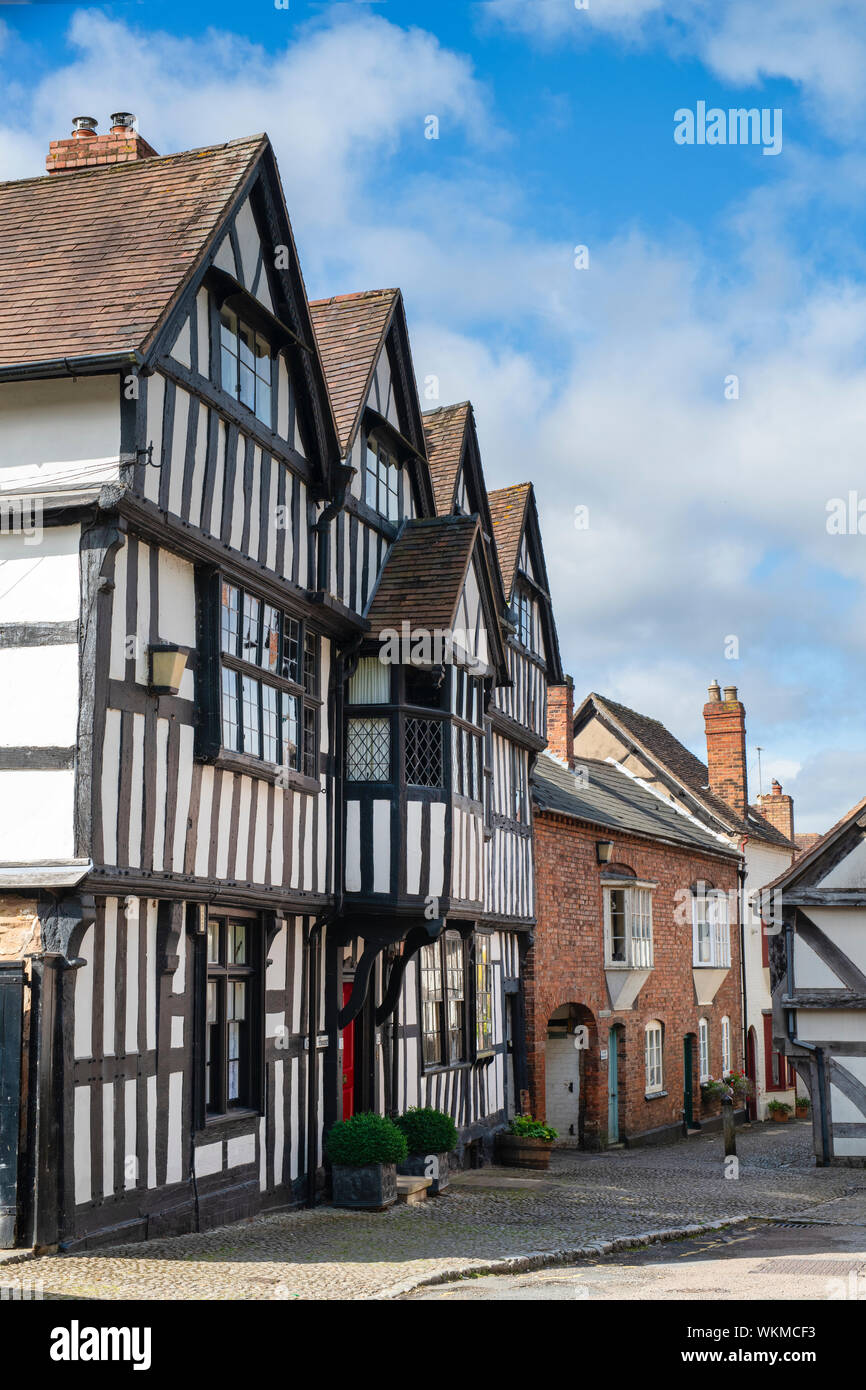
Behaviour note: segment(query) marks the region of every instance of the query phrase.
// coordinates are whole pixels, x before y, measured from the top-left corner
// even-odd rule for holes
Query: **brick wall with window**
[[[695,934],[692,915],[693,888],[702,883],[735,898],[738,885],[735,861],[630,835],[602,830],[553,813],[536,811],[534,818],[537,880],[537,923],[526,969],[526,1003],[531,1102],[533,1114],[546,1114],[545,1051],[550,1015],[573,1004],[573,1017],[585,1026],[587,1046],[580,1056],[582,1140],[587,1148],[603,1146],[607,1140],[609,1032],[618,1026],[620,1138],[631,1139],[681,1123],[684,1100],[684,1036],[692,1037],[694,1117],[700,1119],[700,1019],[706,1021],[704,1063],[712,1077],[720,1077],[724,1065],[743,1066],[739,932],[735,910],[730,916],[728,949],[721,927],[711,920],[706,969],[730,955],[730,964],[711,1004],[697,1005],[694,978]],[[604,970],[649,970],[631,1009],[612,1009]],[[613,838],[616,863],[608,867],[597,862],[596,842]],[[629,882],[620,871],[624,865],[634,876]]]

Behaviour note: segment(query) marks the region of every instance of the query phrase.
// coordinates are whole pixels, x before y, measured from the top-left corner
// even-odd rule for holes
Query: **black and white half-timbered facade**
[[[766,889],[764,905],[773,983],[774,1045],[789,1058],[810,1093],[815,1156],[818,1165],[866,1166],[866,1041],[863,1034],[866,1012],[866,802],[865,798]]]
[[[323,1137],[332,1121],[355,1110],[435,1103],[455,1115],[464,1147],[484,1140],[515,1106],[522,1076],[521,954],[534,914],[527,774],[545,735],[545,682],[560,675],[534,502],[494,509],[486,497],[470,409],[465,411],[450,504],[438,505],[399,291],[377,292],[308,304],[273,154],[266,136],[159,159],[120,113],[106,137],[86,125],[52,149],[49,177],[0,185],[0,970],[5,1075],[16,1073],[3,1131],[23,1136],[0,1188],[0,1244],[76,1245],[198,1228],[315,1197],[323,1182]]]

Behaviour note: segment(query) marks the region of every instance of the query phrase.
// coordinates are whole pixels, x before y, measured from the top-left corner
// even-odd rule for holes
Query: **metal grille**
[[[388,781],[390,776],[390,724],[388,719],[350,719],[347,725],[346,776],[351,781]]]
[[[405,723],[406,739],[406,780],[409,785],[429,787],[440,787],[442,783],[442,724],[438,721],[413,718],[407,718]]]

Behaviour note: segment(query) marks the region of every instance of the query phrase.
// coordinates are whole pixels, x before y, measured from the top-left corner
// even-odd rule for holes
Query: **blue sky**
[[[40,173],[49,139],[66,134],[72,115],[135,110],[143,134],[163,153],[266,130],[275,144],[310,295],[400,284],[405,294],[418,378],[438,377],[439,401],[473,399],[490,487],[531,477],[537,489],[564,661],[580,695],[593,688],[663,720],[701,754],[701,708],[709,680],[738,685],[747,709],[751,791],[757,792],[755,745],[761,744],[765,788],[774,774],[794,796],[799,830],[823,830],[863,794],[866,774],[864,731],[866,535],[827,533],[827,504],[866,486],[866,239],[864,235],[866,10],[857,0],[726,0],[593,0],[581,11],[569,0],[497,0],[473,4],[388,3],[203,5],[130,2],[104,6],[0,5],[0,178]],[[706,106],[781,109],[783,150],[766,157],[759,146],[679,146],[673,139],[675,110]],[[589,529],[574,529],[575,507],[589,507]],[[439,139],[424,139],[425,117],[438,116]],[[575,246],[589,247],[589,267],[575,268]]]

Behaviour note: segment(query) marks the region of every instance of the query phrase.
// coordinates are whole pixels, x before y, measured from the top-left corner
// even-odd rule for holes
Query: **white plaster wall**
[[[37,544],[28,543],[28,537],[15,534],[0,535],[0,622],[9,623],[78,620],[80,608],[79,543],[80,527],[44,528]]]
[[[118,374],[0,384],[0,488],[17,473],[37,479],[48,464],[71,464],[111,459],[116,466],[120,447],[120,384]]]

